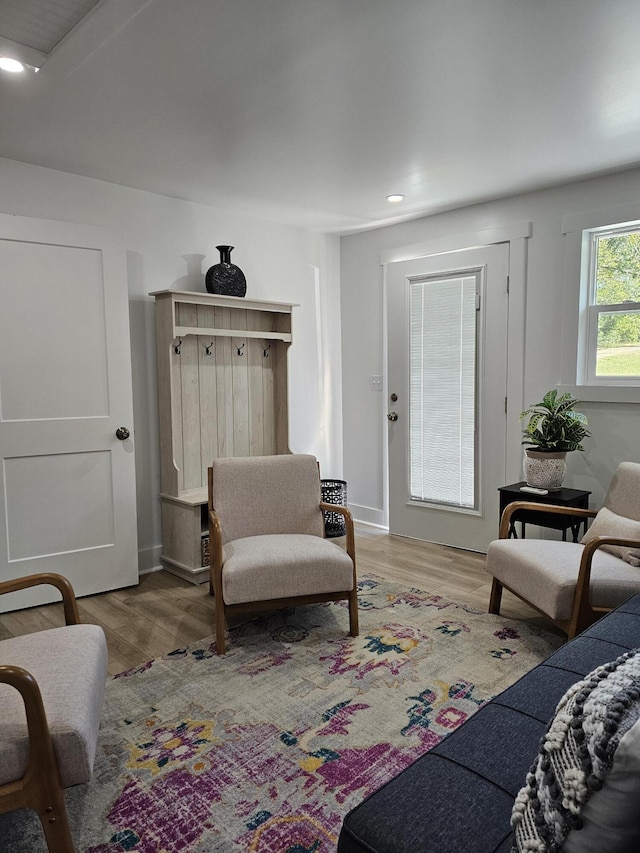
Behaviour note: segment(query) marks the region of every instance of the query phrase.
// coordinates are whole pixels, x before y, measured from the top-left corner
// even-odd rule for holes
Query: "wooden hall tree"
[[[288,452],[287,350],[291,342],[291,322],[293,305],[245,298],[166,290],[152,293],[156,301],[156,334],[161,464],[162,562],[166,569],[196,584],[208,580],[208,565],[204,564],[203,539],[207,534],[207,470],[213,459],[219,457],[270,455]]]

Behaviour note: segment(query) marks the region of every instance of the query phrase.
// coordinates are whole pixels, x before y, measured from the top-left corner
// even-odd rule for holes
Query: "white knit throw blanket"
[[[557,706],[555,715],[541,743],[540,752],[526,779],[526,785],[518,793],[513,809],[511,823],[514,830],[514,844],[512,850],[516,853],[559,853],[569,831],[582,829],[581,813],[592,793],[600,789],[612,765],[617,747],[623,735],[640,718],[640,649],[635,649],[612,662],[599,667],[569,689]]]

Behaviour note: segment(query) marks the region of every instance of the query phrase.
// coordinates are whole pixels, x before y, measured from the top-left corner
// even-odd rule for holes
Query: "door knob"
[[[125,427],[120,427],[116,429],[115,435],[118,439],[122,441],[127,440],[130,436],[130,430]]]
[[[396,412],[391,412],[387,414],[387,416],[388,420],[394,422],[398,420],[398,416]]]

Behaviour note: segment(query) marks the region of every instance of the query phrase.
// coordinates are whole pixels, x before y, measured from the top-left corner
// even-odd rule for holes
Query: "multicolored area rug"
[[[218,658],[211,637],[114,677],[108,682],[93,781],[66,792],[71,823],[77,850],[89,853],[161,853],[229,851],[273,853],[322,853],[334,851],[343,816],[347,811],[455,729],[488,700],[549,654],[560,642],[558,637],[418,590],[402,588],[368,575],[360,581],[360,637],[348,637],[348,613],[344,604],[326,604],[275,613],[232,630],[226,656]],[[0,817],[0,849],[18,853],[45,851],[38,820],[23,811]]]

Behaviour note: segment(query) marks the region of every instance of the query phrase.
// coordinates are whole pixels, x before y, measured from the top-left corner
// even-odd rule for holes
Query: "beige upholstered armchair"
[[[499,613],[503,588],[507,589],[553,620],[570,639],[606,612],[623,602],[631,595],[640,591],[640,463],[623,462],[616,469],[602,508],[599,512],[518,501],[506,506],[501,521],[499,539],[491,543],[488,550],[486,568],[493,577],[489,611]],[[508,539],[508,532],[512,515],[522,509],[535,512],[555,512],[594,520],[580,543],[574,543],[537,539]]]
[[[358,636],[358,619],[354,528],[350,512],[346,508],[322,503],[319,471],[316,457],[300,454],[216,459],[209,471],[210,592],[215,597],[216,652],[224,655],[226,614],[274,609],[300,604],[342,600],[349,601],[350,635]],[[343,514],[346,522],[346,550],[324,538],[323,509]]]
[[[0,640],[0,813],[26,807],[37,811],[51,853],[74,853],[62,789],[89,781],[92,772],[107,671],[107,648],[103,629],[94,625],[81,625],[73,589],[67,579],[57,574],[39,574],[0,583],[0,595],[40,584],[51,584],[62,592],[66,626]]]

